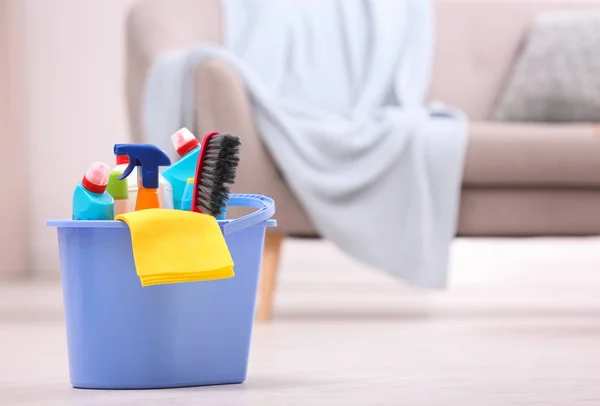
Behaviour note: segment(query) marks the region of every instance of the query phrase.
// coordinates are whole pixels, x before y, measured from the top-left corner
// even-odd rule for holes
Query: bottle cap
[[[110,169],[108,165],[102,162],[93,162],[89,167],[86,172],[83,178],[82,183],[83,187],[87,190],[94,193],[101,194],[105,192],[108,182],[109,175]]]
[[[194,136],[188,129],[184,127],[171,135],[171,141],[179,156],[182,157],[195,148],[199,145],[199,142]]]
[[[126,155],[117,155],[116,158],[116,164],[119,165],[128,164],[129,162],[130,161],[128,156]]]

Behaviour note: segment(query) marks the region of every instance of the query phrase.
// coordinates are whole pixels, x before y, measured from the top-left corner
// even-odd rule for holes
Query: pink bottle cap
[[[182,157],[189,152],[198,146],[199,142],[194,136],[188,129],[184,127],[171,135],[171,139],[172,143],[178,154]]]
[[[83,178],[82,183],[83,187],[89,191],[95,193],[102,194],[106,189],[108,182],[110,171],[110,169],[108,165],[102,162],[93,162],[89,167],[86,172]]]

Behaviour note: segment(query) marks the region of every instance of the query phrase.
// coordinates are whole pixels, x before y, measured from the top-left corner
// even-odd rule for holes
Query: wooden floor
[[[65,338],[59,285],[52,283],[0,286],[0,405],[189,405],[362,405],[546,405],[600,405],[600,238],[560,240],[458,240],[453,247],[452,285],[447,292],[425,292],[413,290],[376,271],[365,268],[339,253],[330,244],[308,241],[286,241],[274,322],[255,327],[248,381],[241,385],[154,391],[100,391],[76,390],[69,387]]]

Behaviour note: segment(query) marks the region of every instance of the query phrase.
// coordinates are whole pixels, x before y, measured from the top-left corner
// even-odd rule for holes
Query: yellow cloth
[[[130,228],[133,254],[137,272],[143,286],[181,282],[204,281],[229,278],[234,276],[233,268],[234,264],[221,231],[215,218],[208,215],[188,211],[164,209],[147,209],[118,215],[115,219],[125,221]]]

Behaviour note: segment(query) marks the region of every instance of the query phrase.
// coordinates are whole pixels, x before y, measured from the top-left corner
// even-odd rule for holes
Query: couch
[[[592,123],[549,124],[541,123],[498,123],[489,119],[536,13],[547,10],[600,8],[600,0],[478,0],[436,0],[437,26],[436,59],[430,97],[462,109],[472,119],[464,174],[458,230],[458,236],[519,236],[592,235],[600,232],[600,181],[600,136]],[[265,194],[275,199],[279,226],[266,235],[257,313],[257,319],[267,320],[271,317],[281,243],[286,236],[319,236],[315,228],[274,164],[257,131],[250,104],[241,81],[225,62],[211,60],[201,64],[196,70],[196,127],[193,132],[200,135],[212,131],[231,132],[242,136],[243,150],[234,192]],[[132,135],[135,141],[141,141],[140,104],[145,76],[154,58],[162,52],[170,49],[191,46],[200,42],[221,42],[220,0],[140,0],[132,6],[126,22],[126,90]]]

